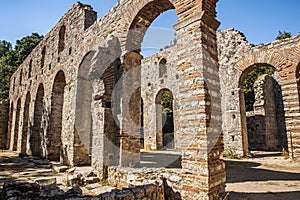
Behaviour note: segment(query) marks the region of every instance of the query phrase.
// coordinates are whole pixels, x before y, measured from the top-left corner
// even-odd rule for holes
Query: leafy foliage
[[[173,96],[171,91],[167,90],[168,91],[165,91],[162,97],[161,104],[162,104],[164,113],[169,114],[173,112]]]
[[[8,52],[12,49],[12,45],[11,43],[4,40],[0,40],[0,60],[3,56],[7,55]]]
[[[253,105],[255,101],[254,89],[253,86],[258,77],[264,74],[267,74],[272,75],[275,71],[276,70],[272,67],[268,66],[260,66],[249,72],[247,76],[244,81],[244,91],[245,99],[246,111],[253,111]]]
[[[32,33],[32,35],[31,36],[27,36],[21,39],[16,41],[16,44],[14,49],[12,49],[12,45],[11,43],[4,40],[2,42],[0,39],[0,100],[5,99],[8,97],[9,88],[10,84],[10,79],[12,75],[18,67],[25,59],[36,46],[43,38],[43,36],[42,36],[37,33]]]
[[[276,36],[276,40],[280,40],[285,39],[293,37],[292,36],[291,32],[282,31],[284,32],[279,31],[279,33],[277,37]]]
[[[1,65],[0,63],[0,100],[5,99],[8,97],[8,94],[10,86],[10,78],[13,73],[14,73],[17,68],[17,67],[6,65]]]

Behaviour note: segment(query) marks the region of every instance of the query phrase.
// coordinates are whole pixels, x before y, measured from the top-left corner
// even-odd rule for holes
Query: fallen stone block
[[[46,186],[52,184],[56,184],[56,178],[38,178],[40,179],[36,179],[35,182],[39,184],[41,186]]]

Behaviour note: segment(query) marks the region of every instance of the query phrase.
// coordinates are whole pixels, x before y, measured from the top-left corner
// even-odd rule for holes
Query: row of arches
[[[181,87],[180,112],[182,118],[190,116],[190,110],[194,110],[199,122],[192,126],[188,124],[188,120],[184,119],[185,123],[180,124],[180,131],[186,133],[189,138],[200,138],[200,135],[207,134],[206,130],[202,129],[202,126],[206,127],[206,119],[201,121],[199,116],[207,115],[204,110],[206,106],[203,98],[203,83],[199,79],[192,90],[189,86],[189,80],[193,80],[193,73],[198,74],[198,71],[210,71],[199,66],[205,57],[197,50],[207,49],[211,55],[216,55],[214,32],[219,24],[215,19],[216,14],[215,9],[216,1],[200,1],[201,7],[198,1],[186,2],[175,0],[148,0],[133,4],[121,3],[118,10],[120,19],[125,21],[114,19],[111,24],[113,33],[104,32],[106,35],[128,31],[125,37],[120,38],[123,58],[122,67],[125,72],[136,68],[141,64],[142,56],[140,55],[141,45],[145,32],[150,25],[162,12],[172,9],[176,9],[179,22],[176,27],[180,40],[181,48],[178,52],[182,64],[181,77],[178,81],[182,83]],[[139,159],[134,156],[139,154],[139,131],[136,125],[132,127],[124,111],[126,105],[130,100],[131,87],[123,88],[120,98],[122,97],[120,119],[122,125],[120,134],[113,137],[106,131],[115,126],[114,121],[111,120],[111,109],[110,92],[101,90],[106,86],[104,81],[109,76],[99,77],[102,67],[106,67],[107,62],[111,63],[110,57],[116,52],[110,52],[116,46],[110,47],[113,43],[107,42],[108,47],[100,49],[110,53],[99,58],[99,66],[89,72],[96,72],[92,78],[92,85],[85,85],[84,80],[82,84],[86,87],[92,86],[91,104],[88,103],[92,119],[88,120],[86,135],[92,133],[92,140],[87,141],[93,148],[94,156],[100,158],[93,163],[95,167],[103,167],[104,171],[111,159],[114,159],[110,144],[106,139],[114,138],[114,142],[118,144],[120,153],[114,155],[120,155],[120,165],[126,167],[135,166]],[[52,88],[51,105],[45,105],[45,86],[40,84],[36,97],[39,102],[35,101],[33,114],[28,116],[33,119],[32,129],[30,124],[29,139],[30,149],[34,149],[34,154],[57,159],[62,155],[63,149],[61,140],[61,122],[63,110],[64,88],[65,82],[57,75]],[[218,162],[220,155],[215,149],[209,157],[207,151],[200,152],[197,141],[184,141],[186,146],[190,145],[194,148],[189,148],[184,160],[183,168],[198,176],[201,168],[210,169],[210,159],[214,161],[214,169],[224,170],[222,166],[222,161]],[[211,182],[210,191],[206,191],[195,195],[186,193],[186,196],[202,197],[217,194],[216,190],[224,190],[224,185],[222,181],[216,180]],[[141,97],[140,90],[132,101],[137,104],[133,106],[134,118],[140,121],[140,107],[139,102]],[[140,73],[132,73],[131,83],[122,82],[123,86],[131,86],[136,83],[140,88]],[[101,34],[96,33],[81,35],[85,42],[83,45],[96,45],[89,42],[94,40],[88,37]],[[218,74],[210,74],[210,77],[214,80],[212,84],[218,87]],[[198,180],[203,176],[207,180],[212,178],[208,170],[204,170],[205,172]],[[16,130],[20,120],[14,117],[15,124],[12,129]],[[208,66],[214,71],[218,67],[212,62]],[[191,95],[196,94],[196,98],[192,97],[183,102],[186,95]],[[184,62],[192,58],[191,67]],[[218,125],[212,134],[219,134]],[[202,159],[200,163],[194,163],[197,159]],[[80,68],[80,62],[73,65]],[[189,175],[182,175],[187,178],[194,177]],[[217,58],[213,56],[212,60],[216,62]],[[100,28],[99,32],[108,31]],[[77,93],[75,98],[81,98]],[[164,140],[159,145],[164,146]],[[114,59],[118,58],[122,55],[117,55]],[[77,49],[86,49],[81,46]],[[78,147],[78,156],[81,152]],[[124,14],[129,14],[125,19]],[[92,30],[97,30],[97,25]],[[204,185],[209,185],[206,180]],[[107,20],[105,17],[101,23]],[[189,183],[187,187],[192,188]],[[65,46],[61,44],[61,49]],[[210,48],[206,48],[208,44]]]
[[[39,157],[43,157],[53,161],[60,161],[62,154],[62,142],[61,138],[62,132],[62,117],[64,101],[64,94],[66,83],[64,71],[59,71],[56,75],[53,84],[51,96],[51,111],[48,113],[45,103],[45,89],[43,83],[39,84],[35,98],[32,102],[31,92],[27,92],[24,103],[21,102],[21,98],[18,99],[16,108],[14,106],[14,102],[11,102],[10,117],[9,142],[10,142],[9,146],[13,151],[17,151]]]

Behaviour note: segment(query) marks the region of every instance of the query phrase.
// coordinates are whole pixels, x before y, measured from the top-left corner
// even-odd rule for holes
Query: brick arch
[[[273,66],[278,71],[280,71],[280,68],[286,59],[284,56],[278,53],[271,53],[267,51],[260,51],[258,52],[252,53],[252,52],[246,55],[240,60],[236,63],[235,67],[243,73],[245,71],[250,67],[260,64],[265,64]]]
[[[178,22],[181,23],[189,22],[191,20],[191,16],[199,16],[204,10],[207,17],[202,17],[204,22],[207,19],[216,17],[216,11],[215,7],[218,0],[198,0],[185,2],[184,4],[182,0],[136,0],[135,3],[129,4],[127,7],[119,9],[124,9],[124,13],[127,15],[123,22],[124,26],[119,30],[125,30],[126,38],[120,38],[121,46],[125,46],[125,51],[132,51],[139,52],[140,48],[140,44],[147,29],[151,24],[161,13],[171,9],[175,9],[178,17]],[[135,27],[139,29],[139,33],[135,33],[132,31]],[[134,37],[136,41],[128,41],[128,38],[132,38]],[[138,34],[142,34],[137,37],[135,36]]]
[[[141,8],[140,8],[138,13],[134,16],[133,20],[130,22],[130,26],[127,35],[126,46],[126,50],[129,51],[133,51],[139,53],[140,53],[141,49],[141,44],[143,40],[145,34],[148,28],[157,17],[162,13],[166,11],[171,9],[175,9],[174,5],[168,0],[153,0],[155,1],[150,1]]]
[[[274,67],[280,76],[278,82],[282,89],[282,95],[284,111],[284,116],[285,120],[292,120],[297,125],[299,120],[298,113],[300,109],[299,102],[300,97],[299,92],[299,82],[297,79],[297,74],[299,74],[300,49],[294,45],[283,43],[277,42],[276,45],[278,46],[271,48],[267,48],[268,46],[259,47],[249,52],[240,59],[233,67],[240,71],[239,78],[238,83],[239,83],[238,87],[241,89],[244,78],[247,73],[257,66],[266,65]],[[296,152],[300,150],[295,150],[295,147],[293,143],[300,143],[297,139],[298,131],[296,127],[291,125],[285,121],[286,130],[294,134],[289,135],[288,142],[288,148],[291,156],[293,157]],[[241,119],[241,126],[242,134],[244,139],[243,146],[244,152],[247,152],[248,146],[246,143],[248,143],[247,132],[247,126],[245,120]],[[240,90],[240,108],[241,118],[246,118],[246,112],[244,106],[244,95],[242,90]]]
[[[297,66],[299,65],[300,61],[300,47],[296,47],[290,46],[289,48],[281,49],[278,51],[261,49],[261,50],[254,52],[252,51],[244,56],[235,64],[235,68],[241,71],[242,73],[250,67],[255,65],[262,64],[266,64],[272,66],[283,76],[285,76],[282,72],[281,74],[282,69],[286,66],[291,66],[295,69],[294,73],[297,73]]]
[[[241,75],[239,77],[238,83],[239,88],[243,88],[243,86],[245,79],[249,72],[250,72],[256,68],[263,66],[267,66],[273,68],[278,72],[276,68],[272,65],[267,63],[257,63],[250,65],[242,71]]]

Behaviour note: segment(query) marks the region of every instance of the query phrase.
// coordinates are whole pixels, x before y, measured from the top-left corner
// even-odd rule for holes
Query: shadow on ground
[[[226,165],[227,175],[227,183],[236,183],[250,181],[271,181],[269,180],[285,181],[300,180],[300,173],[286,172],[270,170],[257,168],[255,168],[260,166],[260,164],[258,163],[253,162],[237,161],[225,161]]]
[[[268,199],[273,200],[299,200],[300,198],[300,191],[297,191],[293,192],[280,192],[272,193],[274,192],[258,193],[243,193],[231,192],[228,197],[229,197],[230,200],[264,200]]]
[[[170,151],[157,151],[155,152],[141,152],[141,162],[140,167],[157,168],[182,168],[181,163],[181,155],[178,154],[178,153]]]
[[[225,161],[226,165],[226,169],[227,189],[229,193],[229,199],[236,200],[293,200],[300,199],[300,168],[294,167],[300,165],[300,162],[294,166],[289,166],[287,161],[278,153],[261,153],[252,159],[246,160],[235,160],[229,159]]]

